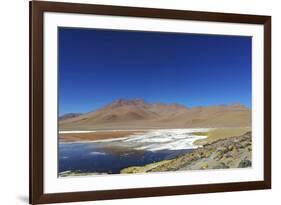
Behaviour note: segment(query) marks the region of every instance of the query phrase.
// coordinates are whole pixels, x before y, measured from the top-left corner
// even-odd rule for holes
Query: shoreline
[[[63,131],[59,131],[59,143],[88,143],[93,142],[121,140],[130,137],[151,131],[158,130],[175,130],[190,129],[191,134],[199,136],[206,136],[206,139],[198,139],[193,142],[194,144],[200,147],[206,144],[211,143],[219,139],[225,139],[229,137],[241,135],[249,131],[251,131],[251,127],[227,127],[223,128],[176,128],[170,129],[166,128],[162,129],[137,129],[131,130],[127,129],[117,130],[83,130]]]
[[[242,135],[238,136],[234,136],[224,139],[219,139],[211,143],[207,143],[201,147],[194,149],[190,152],[180,155],[174,158],[168,160],[166,159],[147,164],[140,166],[131,166],[122,168],[118,174],[136,174],[157,172],[178,171],[188,171],[221,169],[246,168],[252,168],[252,136],[251,132],[247,132]],[[80,176],[97,175],[112,174],[110,173],[87,172],[75,171],[66,171],[58,173],[60,177],[64,177],[73,176],[73,177]]]
[[[224,139],[219,139],[211,143],[208,143],[202,146],[201,148],[195,149],[191,152],[175,158],[170,160],[164,160],[153,163],[147,164],[143,166],[134,166],[125,168],[119,171],[121,174],[125,174],[159,172],[175,171],[198,170],[227,169],[234,168],[247,168],[252,167],[252,132],[247,132],[240,136],[234,136]]]
[[[96,132],[78,133],[65,133],[59,134],[59,138],[60,142],[65,143],[71,143],[69,142],[75,143],[75,142],[79,143],[86,142],[95,142],[103,140],[110,140],[126,138],[132,135],[141,133],[145,131],[104,131],[98,132],[100,131],[94,131]]]
[[[71,142],[73,143],[78,142],[76,143],[91,142],[106,141],[106,140],[110,141],[117,140],[123,139],[137,135],[143,134],[152,131],[159,131],[157,130],[165,131],[165,130],[169,131],[186,130],[186,129],[190,131],[190,133],[201,132],[207,133],[209,131],[215,128],[171,128],[173,129],[165,128],[161,129],[157,128],[158,129],[137,129],[131,130],[127,129],[117,130],[99,130],[85,131],[83,130],[79,131],[73,130],[75,131],[59,131],[59,139],[61,143],[67,143]]]
[[[120,170],[120,174],[125,173],[143,173],[155,171],[170,171],[171,167],[173,167],[172,171],[182,170],[178,167],[181,167],[182,160],[178,160],[181,156],[185,164],[193,161],[193,165],[187,165],[190,167],[185,167],[185,170],[213,169],[222,168],[238,168],[240,162],[243,164],[241,156],[243,155],[246,160],[245,163],[251,164],[251,132],[249,132],[250,128],[226,128],[222,129],[218,128],[219,129],[192,129],[191,135],[198,136],[206,135],[206,138],[197,139],[191,142],[196,148],[193,149],[192,154],[182,155],[176,157],[170,160],[162,160],[149,164],[138,167],[125,167]],[[130,137],[135,137],[137,132],[140,136],[141,135],[140,131],[136,132],[120,131],[103,132],[85,133],[81,135],[90,135],[91,140],[85,140],[90,137],[83,137],[82,141],[79,135],[79,140],[76,138],[69,141],[63,141],[59,143],[82,143],[105,142],[114,142],[116,140],[128,139]],[[75,176],[84,175],[84,173],[71,173],[65,174]],[[107,135],[101,138],[103,139],[97,139],[96,136],[102,133]],[[246,150],[239,151],[240,147],[245,147]],[[247,141],[246,146],[244,146],[244,139]],[[118,134],[112,137],[113,133]],[[216,155],[215,157],[210,158],[211,156]],[[237,146],[237,140],[239,141]],[[98,172],[93,174],[99,174]],[[181,162],[176,162],[177,160]],[[125,135],[130,134],[132,135]]]

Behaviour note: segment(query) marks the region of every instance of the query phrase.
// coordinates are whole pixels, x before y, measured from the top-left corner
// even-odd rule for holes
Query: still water
[[[159,161],[174,158],[188,152],[197,147],[192,143],[196,140],[205,138],[205,136],[201,136],[193,135],[192,132],[203,130],[185,129],[164,129],[162,130],[156,130],[124,138],[97,141],[91,142],[59,143],[59,172],[70,171],[89,173],[89,172],[115,174],[120,173],[120,170],[132,166],[140,166]]]

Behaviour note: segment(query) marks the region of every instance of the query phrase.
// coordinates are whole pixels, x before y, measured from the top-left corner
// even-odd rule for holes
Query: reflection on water
[[[166,159],[170,159],[175,157],[180,154],[187,152],[189,150],[165,150],[157,151],[131,150],[127,150],[121,149],[117,147],[107,148],[100,147],[97,143],[74,143],[70,144],[59,144],[59,172],[68,171],[92,172],[111,173],[115,174],[120,172],[121,169],[132,166],[141,166],[150,163]]]

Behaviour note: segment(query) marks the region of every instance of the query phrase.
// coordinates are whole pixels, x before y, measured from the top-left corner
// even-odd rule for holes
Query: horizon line
[[[114,103],[115,102],[120,101],[122,100],[131,102],[134,101],[138,101],[136,100],[142,101],[147,104],[152,105],[162,104],[167,105],[177,105],[187,107],[185,108],[190,109],[202,107],[210,107],[223,106],[240,105],[245,107],[249,109],[251,109],[251,106],[247,106],[247,105],[240,102],[225,103],[219,104],[201,105],[189,106],[185,104],[173,102],[173,103],[154,102],[150,102],[142,98],[130,98],[132,99],[126,98],[119,98],[115,100],[114,100],[109,103],[106,103],[98,108],[89,111],[83,112],[79,112],[73,111],[75,112],[66,112],[62,114],[59,114],[59,117],[69,114],[85,114],[97,111],[98,110]],[[58,109],[59,111],[59,108]]]

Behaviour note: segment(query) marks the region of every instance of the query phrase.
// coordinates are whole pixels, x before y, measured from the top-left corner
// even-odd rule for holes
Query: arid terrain
[[[178,171],[191,170],[214,169],[237,168],[244,168],[252,166],[252,139],[251,132],[248,132],[240,136],[235,136],[224,139],[219,139],[210,143],[204,144],[201,148],[195,149],[191,152],[177,157],[175,159],[159,161],[159,162],[148,164],[144,166],[136,167],[136,166],[123,169],[121,172],[125,174],[132,173],[158,172],[167,171]]]
[[[70,168],[60,171],[59,176],[63,177],[74,176],[84,176],[106,174],[112,173],[112,167],[114,173],[126,174],[156,172],[194,170],[215,169],[242,168],[252,167],[252,136],[250,128],[219,128],[217,129],[199,129],[197,132],[196,129],[186,129],[149,131],[121,138],[105,140],[90,139],[91,142],[83,142],[85,138],[70,138],[60,145],[64,151],[61,155],[62,160],[70,160],[66,158],[68,151],[71,156],[75,156],[78,151],[77,157],[82,156],[77,168]],[[176,156],[154,160],[149,158],[164,151],[167,155],[174,154]],[[118,157],[116,163],[112,164],[110,160],[111,156]],[[100,171],[100,160],[107,165]],[[93,158],[90,163],[84,162],[87,157]],[[146,162],[138,162],[146,156]],[[190,151],[177,152],[188,148]],[[67,143],[77,141],[77,144]],[[77,167],[77,162],[71,165]],[[125,132],[120,132],[120,134],[125,135]],[[97,163],[97,167],[92,167]],[[96,136],[100,135],[98,131]],[[134,160],[126,160],[129,158]],[[135,166],[140,163],[141,165]]]
[[[60,140],[64,142],[87,141],[104,140],[106,139],[119,138],[120,138],[138,133],[141,131],[97,131],[99,132],[80,133],[60,133]]]
[[[189,170],[251,167],[252,160],[251,153],[251,110],[240,104],[222,105],[190,108],[177,104],[148,103],[140,99],[129,100],[119,99],[97,110],[83,114],[79,113],[70,113],[59,117],[60,162],[61,166],[59,175],[64,177],[69,176],[84,176],[102,174],[120,173],[124,174],[154,172]]]
[[[95,111],[83,114],[67,114],[64,116],[60,116],[59,125],[59,130],[102,130],[143,129],[174,128],[197,128],[204,127],[202,128],[237,127],[250,127],[251,123],[251,110],[240,104],[223,105],[189,108],[185,106],[177,104],[165,104],[159,103],[153,104],[147,103],[140,99],[127,100],[123,99],[119,99],[104,107]]]

